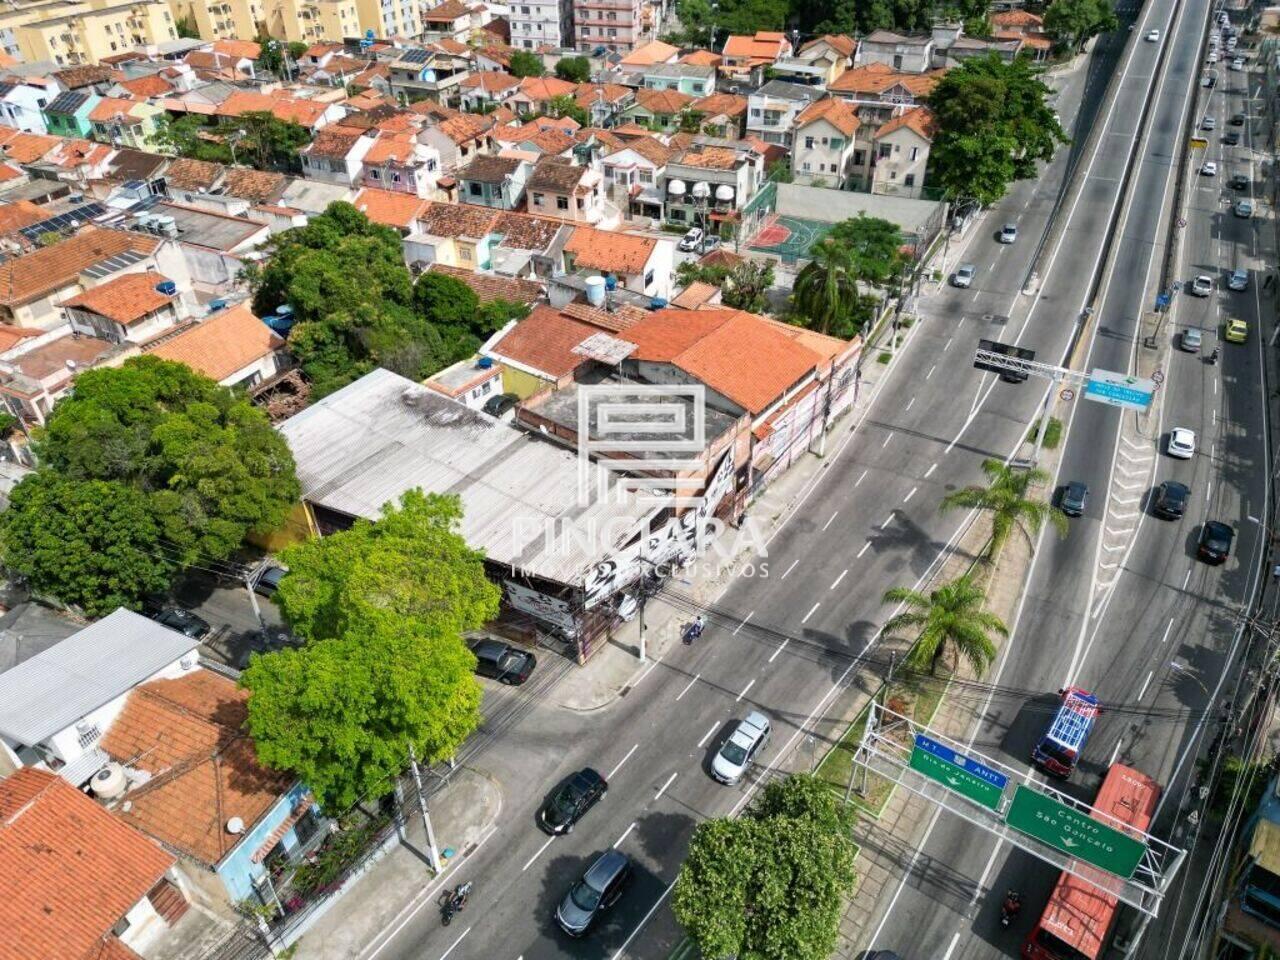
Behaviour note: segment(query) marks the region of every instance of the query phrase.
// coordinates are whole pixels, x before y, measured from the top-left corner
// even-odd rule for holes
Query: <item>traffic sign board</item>
[[[1110,371],[1096,369],[1091,371],[1083,395],[1088,399],[1130,409],[1144,411],[1150,406],[1155,389],[1155,383],[1148,379],[1134,377]]]
[[[1171,298],[1169,294],[1165,293],[1161,293],[1157,295],[1155,302],[1155,310],[1161,310],[1167,308],[1171,302]]]
[[[1048,844],[1069,855],[1126,879],[1132,877],[1147,849],[1146,844],[1094,818],[1084,811],[1072,808],[1048,795],[1018,784],[1005,819],[1008,826]]]
[[[910,761],[911,768],[972,801],[993,810],[998,808],[1007,780],[1006,776],[922,734],[916,734]]]

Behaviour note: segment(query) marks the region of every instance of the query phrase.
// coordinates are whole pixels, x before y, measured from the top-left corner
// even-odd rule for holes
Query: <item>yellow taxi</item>
[[[1230,342],[1239,343],[1243,343],[1247,341],[1248,335],[1248,326],[1245,320],[1237,319],[1232,319],[1227,322],[1224,333],[1224,339]]]

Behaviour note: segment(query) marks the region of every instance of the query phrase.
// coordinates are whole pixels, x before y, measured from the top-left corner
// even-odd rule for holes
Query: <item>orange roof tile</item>
[[[705,97],[697,99],[691,104],[691,109],[700,113],[711,116],[723,115],[733,117],[745,115],[748,107],[748,101],[746,97],[725,93],[714,93]]]
[[[687,309],[695,309],[705,304],[719,293],[719,288],[712,284],[696,280],[671,301],[672,306]]]
[[[510,278],[489,274],[478,273],[472,270],[433,263],[427,272],[441,273],[460,280],[475,292],[481,303],[486,303],[496,300],[503,300],[515,303],[533,304],[542,296],[542,284],[530,280]]]
[[[392,160],[404,163],[411,159],[414,155],[417,144],[416,137],[409,133],[381,135],[377,138],[364,156],[364,163],[381,163]]]
[[[17,132],[2,144],[5,157],[18,163],[34,163],[58,146],[59,142],[58,138],[34,133]]]
[[[398,228],[407,228],[413,225],[425,208],[428,202],[412,194],[369,188],[360,191],[352,202],[360,210],[373,222]]]
[[[536,307],[493,346],[492,351],[496,357],[527,366],[557,379],[570,373],[587,360],[583,356],[573,353],[572,349],[584,340],[601,331],[597,327],[565,315],[553,307],[542,305]]]
[[[574,255],[575,266],[623,274],[634,274],[642,272],[657,246],[658,239],[581,226],[576,228],[564,248],[564,253]]]
[[[638,47],[621,59],[621,66],[649,66],[657,64],[670,62],[679,54],[679,49],[669,44],[656,40]]]
[[[81,272],[90,266],[128,250],[151,255],[160,244],[159,239],[141,234],[87,226],[76,234],[52,246],[39,249],[27,255],[0,263],[0,304],[11,306],[25,304],[72,284]]]
[[[458,0],[445,0],[441,4],[425,11],[422,18],[427,21],[452,21],[469,15],[470,11],[467,6]]]
[[[118,84],[135,96],[143,99],[155,96],[164,96],[172,92],[175,87],[157,73],[129,80],[122,81]]]
[[[128,325],[141,319],[171,302],[173,297],[157,291],[157,285],[168,279],[153,270],[141,273],[125,274],[93,287],[63,302],[63,307],[77,307],[106,317],[121,324]]]
[[[674,152],[654,136],[637,138],[623,144],[615,153],[630,149],[656,167],[665,166]],[[609,156],[613,156],[612,152]]]
[[[800,49],[801,54],[820,44],[824,43],[838,54],[847,57],[852,57],[856,51],[856,41],[849,36],[828,34],[816,38],[803,45]]]
[[[174,862],[174,858],[78,790],[49,772],[27,767],[0,782],[0,897],[0,925],[6,933],[0,940],[0,960],[71,960],[95,955],[91,951],[110,934],[111,928],[155,885]]]
[[[246,303],[214,314],[197,324],[189,325],[148,344],[146,349],[157,356],[186,364],[197,372],[218,382],[283,347],[284,341],[251,312]]]
[[[520,86],[520,79],[502,71],[480,71],[469,74],[459,85],[462,89],[478,89],[488,93],[503,93],[516,87]]]
[[[910,74],[895,70],[888,65],[876,62],[845,71],[828,86],[828,92],[870,93],[879,94],[899,84],[916,96],[925,96],[931,91],[946,70],[936,70],[921,74]]]
[[[727,58],[743,58],[764,63],[774,62],[783,55],[785,39],[782,33],[758,31],[752,36],[734,35],[729,36],[722,50],[722,57]]]
[[[576,84],[553,77],[526,77],[520,80],[520,92],[535,101],[541,101],[548,100],[557,96],[572,96],[576,91]]]
[[[211,188],[221,177],[226,168],[222,164],[190,158],[175,158],[166,166],[164,174],[166,183],[180,190],[195,191]]]
[[[132,111],[137,106],[138,101],[120,98],[104,97],[95,106],[89,115],[89,120],[95,122],[113,122],[142,123],[141,118],[132,116]]]
[[[456,143],[460,144],[468,142],[484,134],[490,129],[494,122],[492,115],[485,117],[469,114],[461,114],[444,120],[439,123],[437,129]]]
[[[991,14],[988,19],[993,27],[1004,28],[1012,28],[1016,27],[1043,30],[1043,17],[1025,10],[1011,10],[1004,12]]]
[[[825,121],[847,136],[852,137],[860,125],[857,117],[848,102],[838,98],[827,97],[813,102],[796,117],[793,127],[798,129],[816,121]]]
[[[699,49],[691,52],[679,58],[678,62],[698,66],[710,66],[714,67],[719,66],[722,62],[722,57],[708,50],[703,50]]]
[[[662,90],[642,88],[636,91],[636,105],[641,108],[651,113],[661,115],[669,115],[678,113],[687,107],[693,102],[694,98],[674,90]]]
[[[1047,50],[1052,48],[1052,42],[1047,36],[1021,33],[1015,30],[997,30],[992,33],[992,38],[998,40],[1015,40],[1036,49]]]
[[[476,205],[443,203],[429,201],[419,217],[422,223],[424,232],[430,236],[456,238],[479,239],[491,232],[497,216],[497,211]]]
[[[258,42],[238,39],[225,38],[214,41],[213,48],[214,52],[257,61],[261,56],[261,46]]]
[[[932,142],[936,133],[937,126],[934,114],[926,107],[917,107],[890,120],[879,127],[875,133],[874,138],[879,139],[897,130],[904,128],[910,129],[926,140]]]
[[[632,88],[618,84],[604,83],[582,83],[577,86],[575,96],[575,102],[585,109],[598,102],[617,104],[631,96],[633,92]]]
[[[19,200],[15,202],[0,205],[0,236],[5,236],[14,233],[23,228],[47,219],[47,215],[42,208],[28,200]]]
[[[309,128],[315,125],[321,118],[328,108],[329,104],[303,100],[295,100],[278,96],[271,96],[249,91],[236,91],[219,105],[215,111],[217,116],[236,117],[249,112],[269,112],[279,119],[298,123]]]

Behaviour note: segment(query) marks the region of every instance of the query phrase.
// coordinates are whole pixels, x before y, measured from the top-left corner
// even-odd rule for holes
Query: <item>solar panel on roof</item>
[[[107,212],[106,206],[94,201],[67,212],[21,229],[21,234],[34,243],[43,233],[58,232],[73,225],[82,225]]]
[[[431,55],[430,51],[419,48],[414,48],[405,51],[399,58],[401,61],[411,63],[425,63],[429,59]]]
[[[94,279],[102,279],[138,262],[146,258],[143,254],[133,250],[126,250],[119,254],[108,257],[96,262],[82,272]]]

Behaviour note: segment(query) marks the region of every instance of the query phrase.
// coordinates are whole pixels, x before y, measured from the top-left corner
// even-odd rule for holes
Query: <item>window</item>
[[[680,209],[671,209],[669,212],[669,218],[674,222],[682,222],[686,220],[686,215],[684,210]]]
[[[813,149],[815,144],[814,138],[810,136],[805,136],[805,149]]]
[[[910,161],[914,162],[918,160],[919,148],[917,147],[912,147],[910,150]]]
[[[831,138],[829,142],[830,147],[837,150],[842,149],[844,144],[842,138]]]
[[[617,30],[614,28],[609,28],[607,32],[608,37],[612,38],[617,36]]]
[[[469,195],[476,197],[482,196],[483,191],[481,185],[478,183],[473,182],[469,184]]]
[[[467,247],[460,247],[459,250],[460,259],[467,261],[471,261],[472,257],[471,250]]]
[[[904,179],[904,185],[907,187],[914,187],[915,183],[915,174],[907,174]]]
[[[369,174],[370,178],[374,180],[380,180],[380,171],[376,169],[370,169]]]
[[[810,162],[806,161],[802,163],[802,170],[806,172],[810,170]]]
[[[532,198],[534,205],[539,207],[543,205],[544,195],[541,193],[536,192],[532,194]]]
[[[864,166],[866,161],[866,155],[864,150],[855,150],[853,157],[853,165],[859,167]]]
[[[400,173],[392,173],[392,182],[396,183],[400,183],[402,179]]]
[[[640,183],[649,184],[653,184],[653,172],[644,168],[638,168],[638,179]]]
[[[892,146],[889,144],[881,144],[879,148],[878,157],[880,159],[886,159],[890,157],[892,152]]]
[[[762,110],[755,108],[751,108],[751,114],[752,118],[760,118],[762,115]]]
[[[557,195],[556,200],[557,209],[562,210],[569,210],[569,202],[567,197]]]
[[[653,284],[655,275],[653,270],[648,270],[644,276],[644,287],[646,290]]]

